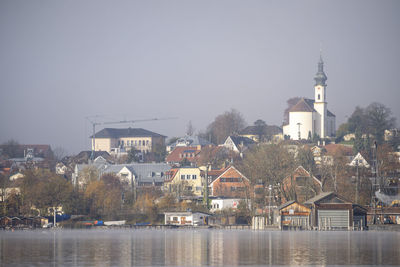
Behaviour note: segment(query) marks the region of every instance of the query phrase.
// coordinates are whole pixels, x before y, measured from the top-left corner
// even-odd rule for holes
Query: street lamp
[[[298,140],[301,140],[301,135],[300,126],[303,125],[299,122],[298,124],[297,122],[298,128]]]

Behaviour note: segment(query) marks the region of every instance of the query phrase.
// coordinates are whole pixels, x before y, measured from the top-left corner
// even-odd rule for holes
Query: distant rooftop
[[[167,137],[160,134],[156,133],[140,128],[104,128],[104,129],[96,133],[95,136],[97,138],[112,138],[131,137]],[[89,137],[93,139],[93,136]]]

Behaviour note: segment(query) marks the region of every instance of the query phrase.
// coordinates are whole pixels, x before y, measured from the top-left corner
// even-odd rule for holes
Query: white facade
[[[217,199],[212,199],[211,202],[211,206],[210,211],[213,212],[220,211],[224,209],[237,209],[239,205],[239,204],[242,199],[235,198],[233,199],[225,199],[219,198]]]
[[[198,212],[167,212],[163,215],[165,215],[165,224],[168,225],[190,226],[194,226],[205,225],[206,223],[206,219],[209,215],[204,213]]]
[[[292,140],[307,139],[310,131],[311,135],[314,131],[313,123],[316,119],[316,114],[313,112],[291,112],[289,116],[289,127],[287,129],[288,132],[285,132],[285,134],[290,136]]]
[[[323,70],[323,63],[321,58],[318,67],[318,71],[314,79],[315,79],[316,83],[314,87],[314,100],[303,98],[289,110],[289,120],[288,125],[283,126],[283,131],[284,135],[288,136],[293,140],[298,140],[312,138],[315,133],[321,138],[333,137],[336,133],[336,129],[335,116],[327,109],[326,92],[326,83],[327,78]]]

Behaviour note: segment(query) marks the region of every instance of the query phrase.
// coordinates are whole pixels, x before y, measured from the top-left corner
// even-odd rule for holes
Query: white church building
[[[321,56],[318,65],[318,71],[314,79],[316,81],[314,88],[315,93],[314,100],[310,99],[302,98],[289,110],[289,123],[283,126],[283,134],[290,137],[290,139],[295,140],[307,139],[315,135],[316,134],[321,138],[327,138],[335,136],[336,130],[336,118],[334,114],[327,109],[326,90],[326,83],[327,77],[324,72],[323,67],[324,64]]]

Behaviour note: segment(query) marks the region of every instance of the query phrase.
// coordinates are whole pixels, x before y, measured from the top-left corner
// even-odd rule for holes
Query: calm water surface
[[[295,232],[236,230],[57,230],[33,231],[0,232],[0,266],[156,266],[259,266],[263,265],[298,266],[331,266],[340,265],[344,266],[359,265],[400,265],[400,233],[396,232],[311,232],[307,231]]]

